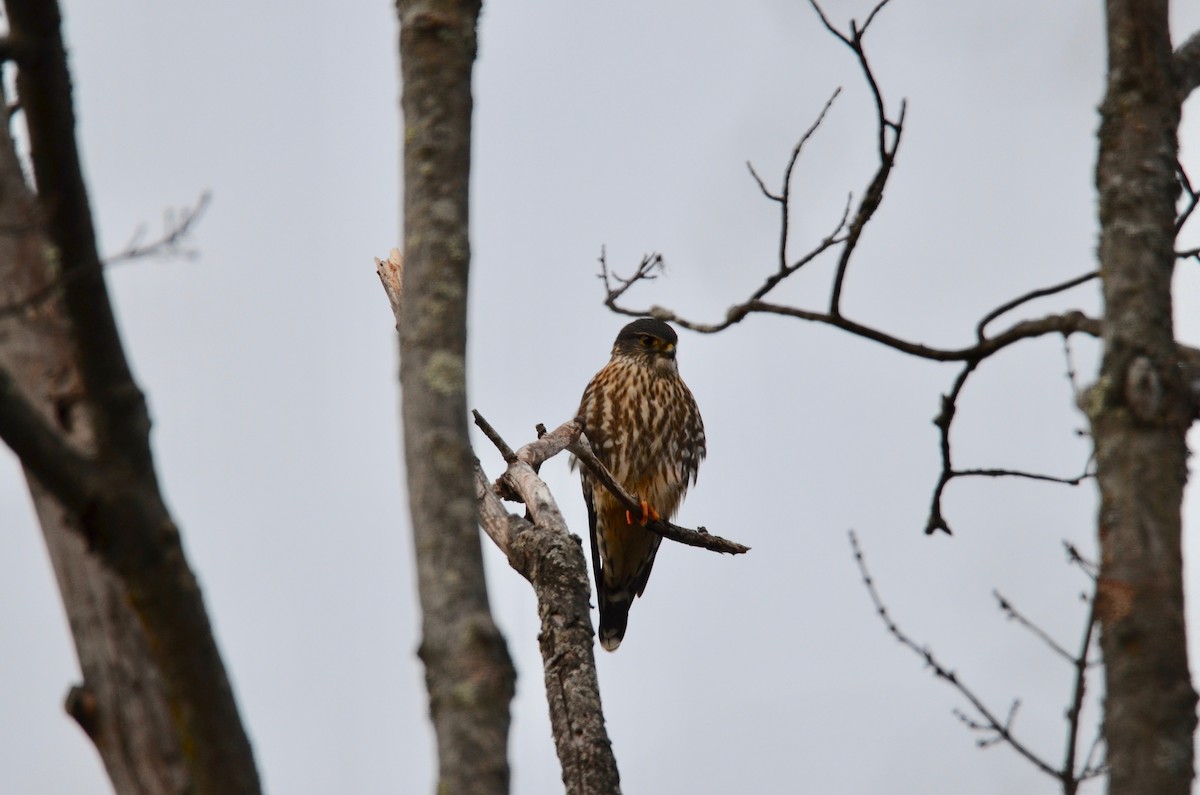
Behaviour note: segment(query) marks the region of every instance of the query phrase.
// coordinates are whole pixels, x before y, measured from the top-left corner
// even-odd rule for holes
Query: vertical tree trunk
[[[1088,409],[1094,438],[1101,500],[1099,530],[1102,563],[1097,602],[1106,672],[1105,735],[1110,773],[1109,791],[1115,795],[1184,795],[1191,791],[1196,698],[1188,670],[1182,583],[1181,502],[1187,474],[1185,436],[1192,415],[1191,399],[1181,374],[1172,326],[1171,279],[1174,265],[1175,175],[1179,114],[1172,74],[1167,0],[1109,0],[1107,7],[1109,61],[1107,92],[1102,106],[1097,173],[1101,228],[1099,252],[1105,304],[1104,351],[1099,380],[1090,395]]]
[[[438,749],[439,793],[507,793],[509,778],[507,743],[515,675],[505,644],[492,618],[485,584],[474,485],[474,459],[468,436],[465,366],[467,293],[469,264],[468,205],[472,105],[471,86],[480,0],[399,0],[404,129],[404,292],[400,324],[401,373],[405,454],[423,625],[421,649]]]

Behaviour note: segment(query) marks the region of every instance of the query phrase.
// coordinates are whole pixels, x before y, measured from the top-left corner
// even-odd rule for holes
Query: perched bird
[[[677,334],[671,326],[657,319],[643,318],[626,325],[616,338],[609,363],[597,373],[585,390],[578,413],[595,454],[619,482],[642,503],[641,517],[631,513],[585,468],[581,469],[583,492],[588,512],[593,568],[600,616],[599,639],[606,651],[616,650],[623,638],[633,597],[643,594],[661,538],[643,527],[651,519],[670,519],[690,485],[696,480],[699,465],[706,453],[704,425],[693,395],[679,375],[676,359]]]

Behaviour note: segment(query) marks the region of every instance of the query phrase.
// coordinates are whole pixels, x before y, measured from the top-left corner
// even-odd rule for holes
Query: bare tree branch
[[[403,257],[398,248],[392,248],[386,261],[375,257],[376,270],[389,300],[394,315],[397,319],[401,317],[403,295]]]
[[[0,367],[0,436],[21,461],[23,466],[41,483],[52,484],[55,495],[64,508],[75,513],[82,513],[97,500],[102,490],[102,476],[92,461],[80,454],[64,441],[61,434],[46,421],[41,413],[33,407],[10,374]]]
[[[476,425],[487,435],[508,463],[518,460],[528,462],[535,472],[546,459],[567,449],[584,466],[635,516],[641,517],[642,504],[619,483],[605,466],[594,454],[583,430],[582,420],[578,417],[514,453],[478,411],[472,411]],[[744,554],[751,548],[712,534],[704,528],[690,529],[659,519],[649,519],[644,528],[677,543],[726,554]],[[506,489],[506,480],[503,478],[496,483],[497,492],[506,498],[515,498],[512,491]]]
[[[503,453],[508,466],[494,488],[476,461],[475,472],[476,495],[483,529],[507,557],[511,566],[534,587],[541,624],[539,636],[552,729],[568,795],[614,795],[620,792],[618,769],[605,726],[595,665],[587,565],[578,536],[571,535],[547,485],[536,475],[536,469],[548,458],[564,450],[582,432],[579,423],[569,422],[513,453],[499,434],[475,411],[476,420]],[[528,520],[509,513],[497,497],[498,490],[519,500],[529,508]]]
[[[1175,225],[1175,235],[1178,236],[1200,202],[1200,196],[1196,192],[1181,162],[1176,161],[1176,175],[1179,186],[1186,197],[1187,205],[1177,214]]]
[[[1000,609],[1009,619],[1015,621],[1045,643],[1051,650],[1069,663],[1073,665],[1077,662],[1077,657],[1063,647],[1044,630],[1026,617],[1005,597],[997,590],[993,589],[992,593],[997,602]]]
[[[205,191],[194,206],[182,208],[177,214],[169,209],[165,214],[164,229],[161,236],[150,242],[144,242],[144,227],[140,227],[126,248],[102,262],[105,268],[147,258],[195,257],[198,252],[184,246],[211,199],[211,194]],[[87,272],[78,270],[59,271],[55,277],[35,291],[29,292],[11,301],[0,303],[0,319],[23,315],[34,311],[50,299],[60,294],[70,282],[83,278]],[[32,223],[0,228],[0,235],[19,235],[42,231],[38,224]]]
[[[1063,477],[1025,471],[1001,468],[980,468],[956,469],[952,462],[952,449],[950,439],[951,427],[957,412],[957,401],[969,377],[982,360],[969,360],[958,375],[949,393],[942,396],[942,407],[934,422],[939,432],[939,447],[941,459],[941,471],[933,493],[930,511],[925,530],[927,535],[940,530],[950,535],[952,531],[943,513],[942,501],[946,487],[953,479],[967,477],[1010,477],[1075,486],[1094,476],[1089,469],[1090,457],[1082,474],[1072,477]]]
[[[742,554],[748,552],[750,547],[710,534],[704,526],[694,530],[682,527],[660,519],[651,519],[643,526],[648,530],[670,540],[687,545],[727,554]],[[621,485],[595,456],[585,435],[567,448],[626,508],[632,515],[642,517],[642,503],[621,486]]]
[[[976,330],[977,339],[981,342],[986,339],[986,326],[999,317],[1011,311],[1032,300],[1053,295],[1083,284],[1099,277],[1099,271],[1093,271],[1052,286],[1033,290],[1006,302],[990,312],[981,319],[977,325]]]
[[[162,231],[159,236],[149,241],[145,240],[146,228],[144,224],[137,228],[124,248],[104,260],[104,265],[109,266],[139,259],[176,257],[193,258],[197,253],[194,249],[187,247],[188,239],[211,202],[211,192],[206,190],[200,196],[194,205],[182,207],[178,210],[169,209],[164,212]]]
[[[1176,82],[1176,100],[1180,105],[1200,84],[1200,31],[1191,35],[1187,41],[1174,52],[1174,70]]]
[[[892,618],[883,603],[868,569],[855,533],[850,530],[849,537],[856,563],[876,611],[890,634],[904,646],[924,660],[936,677],[948,682],[967,700],[981,717],[987,727],[1006,743],[1040,770],[1053,778],[1059,779],[1061,773],[1023,744],[1012,734],[1008,721],[1001,721],[954,672],[943,666],[928,648],[918,644],[902,631]]]
[[[978,715],[978,719],[956,709],[953,714],[972,731],[986,733],[977,743],[980,748],[987,748],[1001,743],[1006,744],[1044,773],[1059,781],[1065,795],[1074,795],[1080,783],[1101,773],[1104,766],[1094,763],[1096,748],[1094,743],[1081,769],[1076,770],[1076,755],[1081,715],[1086,688],[1086,678],[1095,622],[1094,608],[1089,612],[1079,654],[1073,655],[1021,614],[999,592],[993,591],[1003,612],[1038,637],[1057,655],[1064,658],[1076,671],[1066,715],[1068,723],[1066,752],[1061,767],[1056,768],[1015,737],[1014,722],[1021,702],[1017,698],[1011,703],[1007,716],[1002,720],[952,671],[944,666],[927,646],[919,645],[900,629],[884,605],[868,568],[856,534],[851,530],[848,534],[856,564],[876,612],[891,635],[904,646],[924,660],[936,677],[949,683],[967,700]]]

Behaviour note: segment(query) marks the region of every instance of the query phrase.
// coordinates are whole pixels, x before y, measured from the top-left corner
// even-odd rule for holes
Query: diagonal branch
[[[1014,736],[1010,722],[999,719],[957,675],[939,662],[928,648],[918,644],[902,631],[892,618],[882,601],[871,575],[866,565],[864,556],[855,533],[850,530],[849,537],[855,560],[876,612],[892,636],[926,663],[936,677],[949,683],[967,700],[983,720],[982,726],[994,732],[998,741],[1003,741],[1044,773],[1058,780],[1062,780],[1063,771],[1057,770],[1026,746]]]
[[[173,211],[167,211],[163,231],[159,237],[149,242],[144,241],[144,228],[140,227],[123,250],[106,259],[102,264],[105,268],[147,258],[194,257],[196,252],[185,247],[188,238],[210,201],[211,194],[206,190],[194,206],[182,208],[177,214]],[[32,292],[26,293],[16,300],[0,304],[0,319],[20,316],[35,310],[51,299],[61,294],[68,283],[82,278],[87,271],[71,270],[57,273],[56,277]],[[38,231],[39,227],[33,223],[20,226],[0,229],[0,234],[26,234]]]
[[[58,5],[54,0],[6,0],[11,36],[34,54],[20,62],[15,83],[28,131],[31,156],[44,227],[61,269],[64,304],[69,315],[85,394],[93,405],[97,427],[97,445],[102,459],[118,449],[124,462],[143,476],[153,477],[153,465],[148,438],[149,420],[143,395],[134,382],[120,340],[105,281],[75,137],[76,123]]]
[[[1181,104],[1200,84],[1200,32],[1196,32],[1182,45],[1174,53],[1174,69],[1176,80],[1176,95],[1178,100]]]
[[[566,423],[513,453],[478,411],[472,411],[475,422],[496,445],[507,462],[522,461],[536,471],[545,460],[566,450],[572,453],[633,515],[641,516],[642,503],[627,491],[595,456],[584,434],[582,421],[578,418]],[[690,529],[660,519],[648,521],[644,527],[668,540],[725,554],[743,554],[749,551],[749,547],[709,533],[705,528]],[[503,478],[496,483],[497,492],[506,497],[513,493]]]
[[[43,485],[52,485],[55,496],[64,507],[73,512],[82,512],[92,504],[101,490],[101,473],[93,462],[68,445],[63,438],[28,401],[10,374],[0,367],[0,437],[20,459],[23,466]]]
[[[1068,651],[1043,629],[1017,610],[1013,604],[997,590],[993,589],[993,597],[997,600],[998,606],[1009,619],[1015,621],[1042,641],[1056,654],[1074,666],[1078,659],[1075,655]],[[1082,659],[1086,660],[1086,654]]]
[[[643,526],[666,539],[687,545],[727,554],[742,554],[749,551],[750,547],[710,534],[704,526],[693,529],[682,527],[660,519],[652,519]],[[585,436],[581,436],[578,441],[572,444],[567,448],[633,515],[641,516],[642,504],[621,485],[595,456]]]
[[[211,202],[211,191],[205,190],[199,197],[194,205],[183,207],[178,210],[170,209],[164,212],[163,229],[159,236],[149,241],[145,240],[146,230],[144,224],[138,227],[122,250],[106,258],[102,264],[109,266],[138,259],[178,257],[189,258],[196,256],[196,251],[186,247],[189,237]]]

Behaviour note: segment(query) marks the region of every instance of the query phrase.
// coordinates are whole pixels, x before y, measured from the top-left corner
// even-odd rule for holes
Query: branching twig
[[[1099,574],[1099,566],[1096,562],[1084,557],[1074,545],[1069,542],[1064,541],[1064,547],[1068,557],[1068,562],[1075,565],[1089,577],[1094,583],[1098,580]]]
[[[778,258],[778,273],[772,277],[754,294],[754,298],[761,298],[778,283],[831,246],[845,239],[837,237],[845,226],[849,211],[849,202],[837,227],[826,239],[825,244],[818,247],[792,266],[788,264],[787,249],[790,233],[791,209],[791,184],[795,167],[805,143],[813,136],[822,123],[829,110],[841,91],[840,87],[835,90],[827,101],[816,119],[805,132],[794,146],[783,176],[781,189],[778,194],[771,193],[755,170],[752,164],[747,161],[747,167],[765,197],[780,204],[780,221],[781,229]]]
[[[937,677],[951,684],[973,707],[990,730],[1041,771],[1057,779],[1062,778],[1059,772],[1014,737],[1007,722],[1002,721],[982,703],[972,690],[959,679],[956,673],[943,666],[928,648],[919,645],[901,630],[892,618],[883,603],[868,569],[855,533],[850,531],[849,536],[855,560],[876,611],[892,636],[924,661]]]
[[[189,236],[211,202],[211,192],[206,190],[200,196],[194,205],[176,210],[168,208],[164,213],[162,234],[150,241],[145,241],[146,229],[144,224],[137,228],[124,248],[115,254],[104,259],[104,266],[110,266],[138,259],[179,257],[190,259],[195,257],[198,252],[186,246]]]
[[[992,593],[1000,608],[1010,620],[1014,620],[1041,640],[1055,653],[1073,665],[1077,662],[1077,658],[1054,640],[1047,632],[1024,616],[1013,604],[998,591],[994,589]]]
[[[953,714],[972,731],[988,733],[976,743],[983,749],[1004,742],[1043,772],[1059,781],[1065,795],[1071,795],[1077,791],[1079,783],[1102,773],[1104,765],[1095,763],[1097,743],[1093,743],[1081,768],[1076,772],[1077,745],[1084,698],[1086,693],[1087,662],[1094,638],[1095,614],[1093,597],[1079,653],[1073,655],[1015,609],[1012,604],[997,592],[993,592],[1005,614],[1032,632],[1074,668],[1075,676],[1070,703],[1066,715],[1068,723],[1066,754],[1061,768],[1056,769],[1015,738],[1013,724],[1021,702],[1015,699],[1010,706],[1007,717],[1002,721],[950,670],[939,662],[928,647],[920,646],[900,629],[884,605],[869,571],[855,532],[850,531],[849,536],[856,564],[875,609],[891,635],[903,645],[923,659],[937,677],[950,683],[974,708],[978,718],[956,709]]]
[[[941,460],[941,471],[933,493],[930,511],[925,530],[928,535],[940,530],[948,534],[952,532],[942,510],[942,499],[946,488],[953,479],[965,477],[1010,477],[1075,486],[1092,477],[1090,455],[1081,475],[1070,477],[1064,477],[1004,468],[983,468],[955,469],[953,465],[950,438],[951,427],[957,410],[957,400],[967,380],[981,360],[973,359],[967,362],[957,377],[949,394],[942,396],[942,407],[934,422],[939,431],[939,445]]]
[[[991,735],[977,740],[977,746],[981,748],[987,748],[1005,741],[1002,735],[994,733],[994,729],[990,724],[977,721],[959,709],[953,709],[951,713],[970,730],[980,732],[986,732]],[[1011,733],[1016,716],[1021,704],[1020,699],[1014,699],[1004,723],[1004,728]]]
[[[1004,303],[984,316],[979,322],[976,329],[977,339],[982,343],[986,338],[985,330],[987,325],[1000,316],[1032,300],[1056,294],[1085,283],[1099,277],[1099,271],[1093,271],[1049,287],[1033,290]]]
[[[1075,671],[1071,703],[1067,710],[1068,732],[1064,770],[1070,771],[1075,769],[1081,715],[1086,691],[1087,670],[1091,665],[1088,660],[1093,642],[1096,623],[1096,599],[1094,591],[1089,601],[1089,611],[1079,652],[1071,660]],[[1103,763],[1098,767],[1093,767],[1093,758],[1099,737],[1099,732],[1087,754],[1082,770],[1075,777],[1081,781],[1099,774],[1103,771]]]
[[[211,194],[206,190],[193,207],[183,209],[177,217],[171,210],[166,211],[163,236],[151,242],[143,243],[144,226],[139,227],[125,249],[102,262],[103,268],[139,259],[152,257],[167,258],[174,256],[189,258],[196,257],[197,251],[182,247],[210,202]],[[88,271],[60,269],[55,278],[36,290],[25,295],[19,299],[0,305],[0,319],[21,315],[36,309],[76,281],[87,275]],[[37,227],[31,223],[16,227],[0,229],[0,234],[26,234]]]

